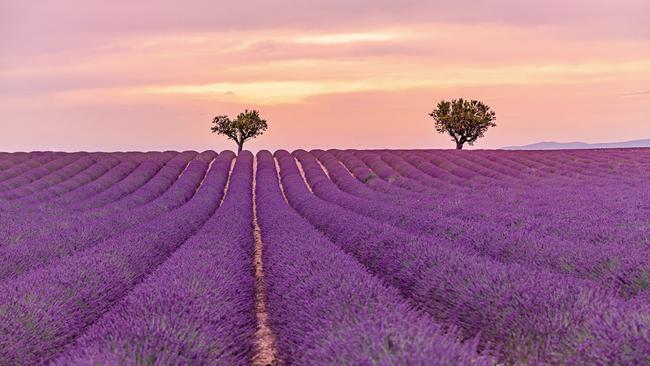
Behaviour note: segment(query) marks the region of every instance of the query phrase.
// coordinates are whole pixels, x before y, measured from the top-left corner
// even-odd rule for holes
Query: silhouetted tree
[[[479,101],[475,100],[468,101],[461,98],[450,101],[441,100],[434,111],[429,114],[434,120],[436,130],[440,133],[446,133],[450,135],[456,143],[456,149],[460,150],[466,142],[471,145],[479,138],[483,137],[488,128],[497,126],[494,122],[496,118],[495,112],[491,110],[488,106]]]
[[[258,111],[254,110],[249,111],[245,109],[245,112],[239,114],[236,119],[231,120],[225,115],[218,116],[213,119],[211,129],[213,133],[221,134],[236,142],[238,147],[238,153],[242,152],[244,142],[260,135],[268,128],[266,121],[260,118]]]

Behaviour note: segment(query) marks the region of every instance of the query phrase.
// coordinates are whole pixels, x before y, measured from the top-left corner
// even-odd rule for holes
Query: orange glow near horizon
[[[497,125],[476,148],[495,148],[547,140],[620,141],[650,137],[650,5],[638,0],[601,2],[578,1],[568,6],[557,0],[537,4],[542,8],[527,10],[514,1],[503,1],[470,17],[453,2],[443,2],[432,8],[424,1],[415,1],[405,8],[386,1],[352,6],[345,2],[328,2],[328,15],[308,6],[297,5],[287,14],[279,11],[292,3],[273,0],[252,11],[244,5],[229,4],[218,14],[210,13],[217,4],[197,0],[191,7],[172,0],[161,1],[154,12],[144,3],[126,6],[72,0],[42,3],[39,13],[24,4],[0,4],[0,117],[0,150],[67,150],[232,149],[232,143],[208,133],[210,120],[215,114],[231,114],[256,107],[271,125],[266,134],[246,146],[251,149],[355,147],[360,148],[451,148],[447,137],[435,134],[428,114],[438,100],[459,97],[482,99],[497,111]],[[271,15],[256,23],[246,17]],[[186,21],[178,24],[177,13]]]

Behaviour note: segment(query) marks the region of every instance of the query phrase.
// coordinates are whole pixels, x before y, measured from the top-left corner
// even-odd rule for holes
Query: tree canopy
[[[236,117],[236,119],[232,120],[226,115],[222,115],[214,117],[211,129],[213,133],[224,135],[237,143],[238,149],[238,153],[242,151],[244,142],[260,135],[268,128],[267,121],[260,118],[258,110],[245,110]]]
[[[483,137],[488,128],[496,126],[495,120],[496,116],[495,112],[490,109],[490,107],[477,100],[466,100],[461,98],[450,101],[441,100],[434,111],[429,114],[435,120],[435,128],[439,133],[443,133],[449,134],[456,143],[456,149],[462,149],[465,142],[472,146],[476,140]]]

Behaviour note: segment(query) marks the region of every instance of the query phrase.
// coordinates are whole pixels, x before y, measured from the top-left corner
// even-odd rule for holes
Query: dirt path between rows
[[[255,189],[256,187],[256,176],[254,176],[253,183],[253,223],[255,244],[254,253],[254,260],[256,283],[256,313],[258,325],[255,335],[254,348],[253,366],[274,366],[279,364],[277,356],[277,350],[275,344],[276,339],[270,327],[266,302],[266,296],[264,280],[263,253],[263,243],[261,237],[261,232],[258,224]],[[256,173],[256,160],[254,163],[254,173]]]

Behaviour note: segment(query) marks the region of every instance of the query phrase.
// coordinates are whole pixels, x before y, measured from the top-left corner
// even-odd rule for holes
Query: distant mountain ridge
[[[510,146],[504,147],[501,149],[510,150],[546,150],[569,149],[594,149],[617,148],[650,147],[650,139],[643,139],[639,140],[635,140],[622,142],[600,143],[569,142],[561,142],[549,141],[519,146]]]

